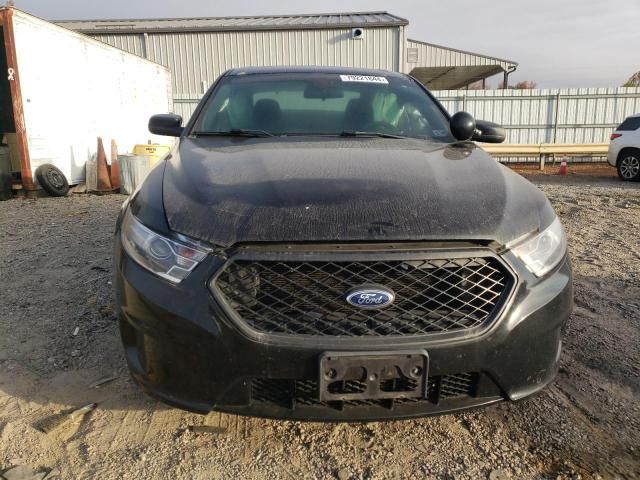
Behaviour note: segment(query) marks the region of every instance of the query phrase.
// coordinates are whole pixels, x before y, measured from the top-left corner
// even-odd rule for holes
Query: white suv
[[[608,152],[608,162],[617,168],[618,174],[621,179],[629,181],[640,181],[640,114],[636,114],[625,119],[623,123],[617,127],[616,131],[612,134]]]

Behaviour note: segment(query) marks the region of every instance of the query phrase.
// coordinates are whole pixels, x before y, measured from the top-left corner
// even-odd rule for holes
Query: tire
[[[640,151],[634,150],[626,150],[621,153],[618,159],[617,166],[617,170],[619,178],[625,181],[640,181]]]
[[[35,174],[39,183],[48,194],[55,197],[65,196],[69,190],[69,185],[67,180],[63,173],[58,168],[51,164],[43,164],[36,169]]]

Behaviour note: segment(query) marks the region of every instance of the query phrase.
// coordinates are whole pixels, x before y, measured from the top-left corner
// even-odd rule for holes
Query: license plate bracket
[[[319,396],[321,401],[338,401],[405,398],[426,398],[428,368],[429,360],[427,352],[423,350],[392,353],[386,352],[326,352],[321,355],[319,363]]]

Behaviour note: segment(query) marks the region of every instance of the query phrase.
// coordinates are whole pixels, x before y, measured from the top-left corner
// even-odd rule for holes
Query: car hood
[[[526,180],[499,164],[485,152],[471,143],[448,145],[409,139],[386,139],[364,138],[353,139],[325,138],[312,141],[300,138],[254,139],[253,138],[182,138],[167,161],[163,183],[163,203],[169,227],[176,232],[224,247],[243,242],[337,242],[370,241],[472,240],[495,241],[502,244],[548,225],[555,215],[544,195]]]

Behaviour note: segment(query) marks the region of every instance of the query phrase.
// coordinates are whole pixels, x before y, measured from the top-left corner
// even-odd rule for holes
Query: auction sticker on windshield
[[[388,80],[384,77],[375,76],[359,75],[340,75],[341,80],[344,82],[356,82],[377,83],[388,84]]]

